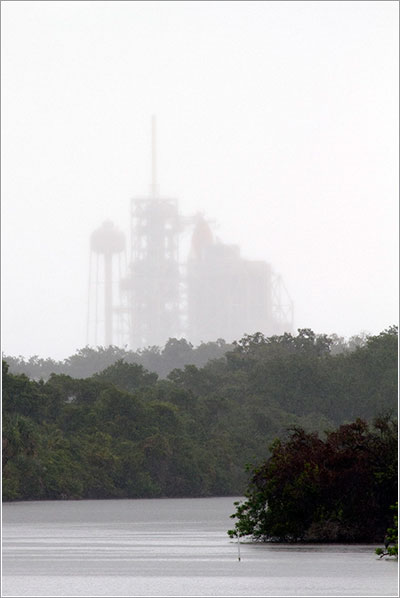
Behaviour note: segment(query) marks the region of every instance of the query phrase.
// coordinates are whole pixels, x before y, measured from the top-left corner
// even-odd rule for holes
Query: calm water
[[[232,526],[233,498],[211,498],[207,499],[159,499],[137,500],[24,502],[3,505],[3,596],[353,596],[397,596],[397,563],[389,560],[379,560],[374,554],[374,545],[341,546],[241,544],[241,559],[239,563],[237,544],[228,538],[225,531]]]

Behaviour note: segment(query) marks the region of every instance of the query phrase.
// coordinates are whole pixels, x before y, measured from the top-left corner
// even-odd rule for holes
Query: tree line
[[[380,415],[395,412],[397,405],[397,328],[391,327],[350,350],[335,351],[335,339],[301,328],[297,334],[266,337],[261,334],[247,335],[228,348],[218,341],[212,348],[224,351],[200,366],[192,364],[173,369],[165,376],[115,354],[114,361],[92,375],[75,377],[64,373],[52,373],[45,379],[33,379],[22,373],[12,373],[7,361],[3,361],[3,500],[202,496],[243,494],[252,476],[251,471],[270,455],[270,444],[277,438],[285,441],[294,427],[311,434],[329,431],[360,418],[368,422]],[[93,367],[91,351],[85,349],[80,356],[82,370],[85,353]],[[168,347],[176,346],[181,342],[171,338]]]
[[[164,347],[150,346],[134,351],[115,346],[104,347],[100,346],[95,348],[87,346],[79,350],[74,354],[62,360],[55,360],[50,357],[45,358],[34,355],[28,358],[3,354],[3,359],[8,363],[10,373],[17,374],[25,374],[33,380],[46,380],[53,374],[65,374],[75,378],[86,378],[102,371],[119,360],[129,363],[141,365],[146,369],[157,374],[161,378],[166,378],[173,369],[181,369],[188,365],[203,367],[208,361],[222,357],[236,346],[236,342],[231,344],[222,339],[210,342],[204,342],[195,347],[185,339],[170,338]],[[329,336],[330,350],[331,355],[346,352],[350,352],[365,345],[367,338],[366,332],[351,337],[347,340],[343,337],[334,334]]]

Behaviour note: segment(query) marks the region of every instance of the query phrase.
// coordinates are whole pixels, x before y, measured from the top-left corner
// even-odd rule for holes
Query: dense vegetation
[[[58,373],[50,375],[47,380],[33,380],[21,373],[11,373],[7,363],[3,362],[3,496],[5,500],[32,499],[232,495],[243,493],[249,480],[246,464],[253,467],[268,456],[268,447],[276,437],[284,439],[293,426],[304,428],[308,432],[320,432],[360,418],[370,421],[379,414],[394,411],[397,406],[397,330],[393,327],[376,336],[371,336],[353,350],[335,351],[335,342],[325,335],[316,335],[310,330],[300,330],[296,336],[288,334],[267,338],[260,334],[244,337],[221,357],[209,361],[202,367],[191,365],[172,370],[165,379],[137,364],[117,357],[112,364],[107,363],[101,372],[80,378]],[[182,348],[182,342],[171,338],[168,347]],[[95,357],[107,354],[105,350],[96,352]],[[226,349],[222,341],[213,345]]]
[[[250,535],[257,539],[287,541],[368,542],[382,540],[393,516],[389,507],[397,500],[397,424],[388,417],[376,418],[371,428],[359,418],[352,424],[344,425],[329,433],[324,441],[315,433],[307,433],[300,429],[295,430],[287,441],[276,440],[271,448],[272,454],[254,473],[243,503],[237,503],[236,513],[232,516],[238,519],[234,530],[228,531],[230,535]]]

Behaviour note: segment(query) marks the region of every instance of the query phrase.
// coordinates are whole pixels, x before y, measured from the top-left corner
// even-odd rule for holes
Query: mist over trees
[[[64,360],[58,361],[48,358],[42,358],[36,355],[26,358],[21,356],[17,357],[3,354],[3,359],[9,364],[10,372],[16,374],[24,374],[35,380],[46,380],[53,374],[66,374],[76,378],[86,378],[100,372],[117,361],[122,359],[127,363],[140,365],[162,378],[166,377],[170,371],[176,368],[181,368],[189,364],[200,367],[206,364],[209,360],[221,357],[229,350],[233,348],[233,344],[228,344],[222,339],[212,342],[202,343],[196,347],[184,339],[170,338],[164,347],[152,346],[133,351],[115,346],[93,348],[86,346]]]
[[[13,373],[8,361],[3,361],[3,499],[8,500],[86,498],[237,495],[243,493],[251,477],[248,467],[255,468],[270,455],[269,448],[276,437],[285,441],[294,425],[308,433],[322,433],[360,418],[368,422],[383,414],[395,413],[397,406],[397,328],[392,327],[378,335],[368,337],[358,346],[336,352],[334,339],[326,335],[319,335],[308,329],[300,329],[297,334],[266,337],[259,333],[245,336],[231,347],[220,341],[202,346],[200,354],[186,342],[171,339],[163,350],[151,349],[142,352],[160,369],[146,368],[121,349],[84,349],[62,364],[79,376],[54,371],[45,379],[32,379],[24,373]],[[188,356],[197,358],[203,365],[185,364]],[[38,359],[36,374],[43,365]]]
[[[66,374],[76,378],[86,378],[100,372],[117,361],[122,359],[127,363],[134,363],[142,366],[148,370],[155,373],[161,378],[165,378],[174,369],[181,369],[188,365],[203,366],[210,360],[222,357],[239,343],[226,343],[224,339],[219,339],[213,342],[202,343],[196,347],[185,339],[170,338],[164,347],[152,346],[133,351],[115,346],[106,347],[100,346],[95,348],[87,346],[79,350],[73,355],[58,361],[51,358],[43,358],[35,355],[28,358],[3,354],[3,359],[8,362],[10,373],[16,374],[25,374],[33,380],[47,380],[51,374]],[[365,345],[368,337],[364,332],[346,339],[335,334],[328,335],[329,350],[332,355],[342,353],[350,352]]]

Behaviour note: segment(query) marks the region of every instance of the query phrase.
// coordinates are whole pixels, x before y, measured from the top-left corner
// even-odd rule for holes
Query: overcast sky
[[[216,224],[216,234],[222,241],[239,244],[243,257],[266,260],[283,278],[295,304],[295,326],[348,337],[361,331],[378,333],[398,320],[398,3],[390,1],[322,2],[206,2],[34,2],[2,1],[2,351],[12,355],[66,357],[85,345],[90,232],[108,218],[129,235],[129,198],[148,193],[150,178],[150,123],[153,112],[158,118],[158,180],[162,195],[176,197],[185,216],[201,211]]]

